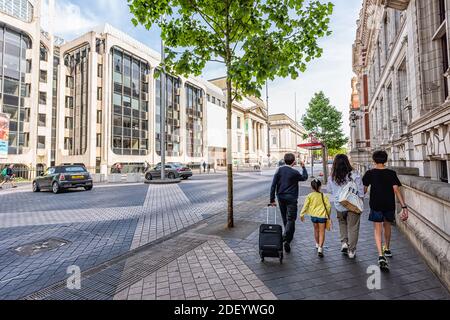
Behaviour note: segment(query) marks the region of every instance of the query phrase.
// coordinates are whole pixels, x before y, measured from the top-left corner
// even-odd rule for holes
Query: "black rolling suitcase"
[[[259,251],[262,263],[266,257],[279,258],[281,264],[283,260],[283,243],[282,226],[276,224],[276,220],[277,210],[274,206],[275,218],[275,224],[269,224],[269,212],[270,208],[268,205],[267,210],[267,223],[260,226],[259,239]]]

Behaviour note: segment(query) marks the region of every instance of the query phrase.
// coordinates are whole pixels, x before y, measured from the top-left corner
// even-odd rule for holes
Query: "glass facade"
[[[26,22],[31,22],[33,17],[33,7],[31,3],[27,0],[0,0],[0,11],[19,19]]]
[[[24,122],[28,122],[30,111],[24,105],[25,98],[29,97],[30,89],[30,85],[25,83],[25,74],[27,70],[26,50],[31,48],[31,41],[27,36],[13,31],[5,27],[0,27],[0,67],[0,96],[3,106],[3,112],[8,113],[10,117],[9,147],[8,154],[19,154],[23,153],[23,148],[28,146],[29,134],[24,132]]]
[[[181,156],[180,145],[180,130],[181,126],[180,119],[180,82],[179,78],[170,75],[166,75],[165,78],[166,83],[165,87],[166,91],[166,148],[166,156]],[[155,104],[155,133],[156,151],[158,155],[161,155],[161,105],[162,99],[161,76],[156,77]]]
[[[51,166],[55,165],[56,155],[56,135],[57,113],[57,103],[58,81],[58,67],[60,63],[59,50],[54,50],[53,65],[52,91],[52,109],[51,132]]]
[[[149,150],[148,143],[148,89],[147,76],[149,73],[149,67],[148,63],[116,47],[112,48],[113,62],[113,90],[112,95],[113,107],[112,124],[113,128],[112,133],[112,146],[114,154],[125,155],[147,155]]]
[[[187,119],[186,124],[187,146],[187,153],[189,157],[203,157],[203,91],[200,89],[187,83],[185,86],[186,92],[186,113]]]
[[[90,48],[88,44],[65,55],[64,60],[65,65],[70,69],[69,74],[66,78],[66,86],[71,89],[71,94],[65,97],[66,101],[66,108],[70,109],[70,116],[65,119],[70,118],[73,124],[73,128],[69,130],[69,136],[67,140],[66,147],[69,151],[69,155],[83,155],[85,152],[87,147],[88,111],[88,80],[89,56]]]

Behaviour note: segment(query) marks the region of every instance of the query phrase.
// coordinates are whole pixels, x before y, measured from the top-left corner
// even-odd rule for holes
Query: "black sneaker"
[[[286,252],[286,253],[290,253],[291,251],[291,247],[289,243],[287,242],[284,243],[284,248]]]
[[[319,247],[317,251],[318,255],[318,257],[323,258],[324,256],[323,252],[323,248]]]
[[[379,256],[378,261],[378,262],[380,269],[384,270],[388,269],[388,263],[386,257],[382,256]]]
[[[383,252],[385,257],[391,257],[393,256],[391,250],[389,249],[385,246],[383,246]]]

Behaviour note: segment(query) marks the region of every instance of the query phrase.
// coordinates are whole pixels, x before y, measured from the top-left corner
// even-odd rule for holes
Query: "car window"
[[[50,175],[55,173],[55,169],[54,167],[50,167],[50,169],[49,167],[45,173],[45,175]]]
[[[165,165],[165,168],[168,169],[172,169],[172,166],[170,165]]]
[[[61,172],[69,173],[78,172],[86,172],[86,169],[84,167],[80,166],[74,166],[72,167],[62,167],[61,170],[62,168]]]

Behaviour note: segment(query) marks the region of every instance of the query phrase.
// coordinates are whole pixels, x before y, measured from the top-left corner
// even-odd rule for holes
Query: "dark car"
[[[93,187],[93,181],[89,173],[85,167],[81,165],[63,165],[59,166],[50,167],[43,173],[34,179],[32,183],[33,192],[38,192],[41,190],[50,190],[55,194],[65,189],[82,187],[86,190],[91,190]]]
[[[146,180],[160,179],[161,177],[161,164],[158,164],[157,166],[150,169],[146,171],[144,176]],[[167,164],[165,166],[165,172],[166,178],[171,179],[176,179],[180,178],[180,176],[177,170],[173,168],[172,167],[171,165]]]
[[[166,164],[166,169],[169,165],[171,167],[169,168],[176,170],[178,173],[180,178],[185,180],[192,176],[193,174],[192,170],[188,167],[178,162],[169,162],[167,163]],[[157,166],[160,166],[161,164],[162,163],[158,163]]]

